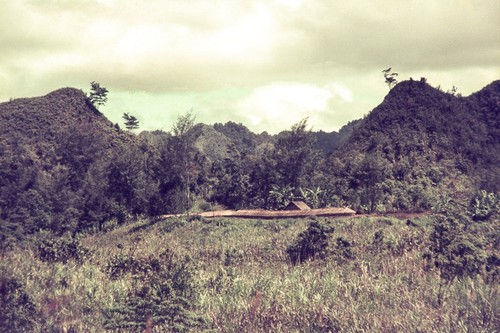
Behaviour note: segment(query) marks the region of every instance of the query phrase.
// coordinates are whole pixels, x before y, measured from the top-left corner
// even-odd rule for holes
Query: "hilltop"
[[[8,102],[0,103],[0,130],[2,134],[1,138],[8,140],[14,139],[19,142],[33,143],[43,141],[55,141],[57,136],[62,132],[73,129],[82,125],[90,125],[92,129],[97,130],[108,135],[114,131],[112,130],[113,124],[100,112],[92,105],[83,91],[72,88],[62,88],[41,97],[12,99]]]

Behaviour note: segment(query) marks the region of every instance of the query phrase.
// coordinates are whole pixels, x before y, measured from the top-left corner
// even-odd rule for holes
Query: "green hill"
[[[375,205],[380,204],[390,209],[409,209],[414,208],[429,209],[438,197],[449,196],[457,200],[466,200],[475,190],[482,189],[497,193],[500,185],[500,106],[498,102],[500,97],[500,81],[495,81],[480,91],[467,97],[456,96],[439,90],[421,81],[405,81],[394,87],[379,106],[378,106],[363,119],[343,146],[334,153],[330,162],[334,177],[347,179],[348,185],[337,182],[337,186],[343,186],[346,192],[363,192],[362,198],[355,198],[360,204],[369,206],[373,210]],[[354,200],[354,194],[349,199]]]
[[[110,184],[110,169],[120,151],[131,150],[138,143],[135,137],[120,131],[95,108],[82,91],[70,88],[64,88],[41,97],[16,99],[0,104],[0,233],[4,238],[19,237],[25,234],[48,228],[61,231],[70,231],[101,223],[115,215],[108,199],[112,194]]]

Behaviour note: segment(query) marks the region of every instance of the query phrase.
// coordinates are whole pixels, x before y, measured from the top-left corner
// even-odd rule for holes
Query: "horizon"
[[[314,130],[337,131],[350,121],[361,118],[378,105],[389,91],[381,71],[389,67],[399,74],[398,80],[426,77],[430,85],[450,91],[454,85],[463,96],[470,95],[500,77],[500,40],[498,15],[500,3],[494,0],[460,0],[452,5],[428,0],[403,4],[396,0],[382,0],[345,3],[322,0],[280,0],[207,3],[201,0],[188,2],[152,0],[138,7],[132,0],[58,1],[28,2],[20,0],[0,0],[2,4],[0,37],[4,45],[0,58],[0,100],[43,95],[59,87],[70,86],[89,92],[92,80],[109,89],[109,102],[101,110],[111,121],[122,124],[121,115],[128,113],[137,117],[144,130],[169,130],[178,116],[192,110],[199,122],[209,124],[232,121],[243,124],[255,133],[277,133],[307,117]]]

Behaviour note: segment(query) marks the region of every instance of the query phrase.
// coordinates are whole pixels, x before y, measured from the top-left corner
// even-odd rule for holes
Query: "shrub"
[[[34,304],[24,288],[23,284],[14,278],[5,276],[0,276],[0,326],[4,332],[31,332],[33,327],[34,319],[37,315]]]
[[[488,219],[497,211],[498,207],[498,200],[497,196],[493,193],[489,193],[483,190],[481,190],[471,201],[469,209],[473,219],[476,221],[483,221]]]
[[[450,282],[455,278],[472,277],[479,274],[485,262],[485,255],[481,242],[479,238],[466,231],[467,221],[460,220],[457,216],[453,217],[440,215],[436,220],[432,231],[429,237],[430,243],[429,247],[434,264],[439,269],[441,278],[446,282]]]
[[[148,264],[143,260],[137,259],[132,255],[120,253],[111,258],[106,266],[105,270],[109,275],[112,280],[115,280],[121,278],[128,273],[131,273],[132,275],[139,274],[147,269]]]
[[[372,240],[372,245],[374,249],[380,249],[384,247],[385,246],[384,243],[385,235],[383,230],[377,230],[374,234]]]
[[[81,263],[87,256],[90,251],[80,244],[79,240],[73,237],[56,237],[50,236],[42,240],[38,245],[38,255],[40,259],[45,262],[60,262],[65,263],[70,260],[74,260]]]
[[[485,280],[488,282],[492,283],[496,283],[500,282],[500,257],[495,253],[493,253],[488,256],[486,260],[486,265]]]
[[[155,257],[151,257],[143,259],[131,259],[136,274],[132,275],[134,283],[126,298],[116,306],[105,310],[106,321],[105,326],[109,329],[124,330],[128,332],[142,332],[150,329],[154,326],[165,325],[173,332],[187,332],[194,328],[201,328],[204,324],[203,318],[194,312],[197,303],[198,293],[198,287],[195,283],[195,267],[189,257],[179,257],[168,250]]]
[[[188,219],[188,222],[193,222],[197,221],[206,223],[205,222],[206,220],[203,216],[196,214],[192,215],[190,215]]]
[[[287,248],[287,253],[293,265],[310,259],[325,259],[328,254],[328,250],[330,234],[334,233],[334,227],[321,223],[315,219],[309,222],[308,228],[304,232],[300,233],[294,243]]]
[[[338,237],[335,242],[335,244],[333,248],[333,255],[336,261],[340,263],[342,263],[351,260],[355,258],[352,248],[352,243],[342,237]]]
[[[204,200],[198,202],[198,209],[203,212],[212,211],[212,205],[211,203]]]
[[[162,221],[161,224],[161,230],[166,233],[169,233],[173,231],[178,228],[182,227],[186,225],[186,221],[184,219],[177,217],[172,217],[174,218],[169,218]]]

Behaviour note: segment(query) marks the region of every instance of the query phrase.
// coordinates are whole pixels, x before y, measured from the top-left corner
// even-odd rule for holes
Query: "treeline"
[[[395,86],[383,102],[362,120],[355,122],[341,134],[343,144],[331,154],[326,155],[328,140],[311,131],[305,119],[276,136],[255,135],[243,126],[232,123],[213,125],[212,132],[203,130],[190,113],[179,117],[170,132],[144,132],[138,135],[122,130],[105,119],[82,92],[74,89],[63,89],[40,98],[17,100],[0,104],[0,242],[4,246],[44,228],[59,234],[105,229],[111,225],[124,223],[133,215],[155,216],[194,210],[257,208],[281,209],[291,200],[303,200],[312,207],[349,206],[359,212],[406,211],[438,210],[450,200],[468,205],[481,197],[489,197],[483,201],[495,207],[499,183],[500,145],[498,97],[500,93],[500,82],[495,82],[478,93],[465,98],[442,92],[422,82],[406,81]]]

